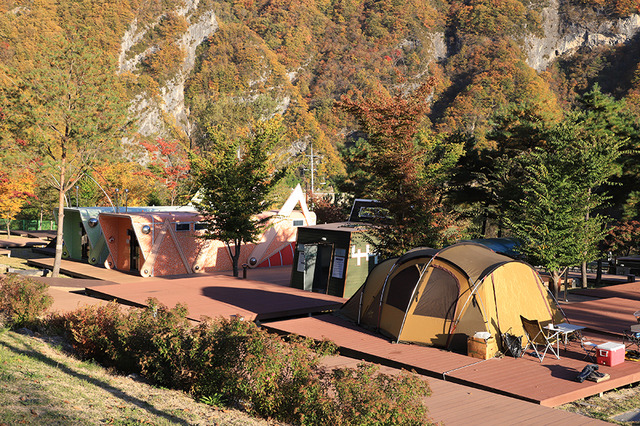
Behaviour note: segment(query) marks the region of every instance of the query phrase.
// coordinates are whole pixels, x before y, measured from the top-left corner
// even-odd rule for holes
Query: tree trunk
[[[595,284],[596,287],[599,287],[601,283],[602,277],[602,269],[603,263],[602,259],[598,259],[597,264],[597,268]]]
[[[241,249],[241,242],[236,242],[233,252],[229,243],[226,243],[232,261],[233,275],[235,277],[239,277],[239,268],[238,266]]]
[[[64,206],[65,194],[64,189],[65,173],[66,159],[63,157],[61,161],[60,168],[59,193],[58,212],[58,227],[56,237],[56,244],[54,262],[53,266],[52,277],[58,277],[60,272],[63,247],[63,232],[64,210]]]
[[[10,222],[12,221],[8,220],[6,221],[7,237],[8,238],[10,238],[11,234],[10,233]]]
[[[562,274],[562,272],[560,271],[552,271],[551,273],[550,290],[552,293],[555,299],[558,300],[559,295],[559,291]]]
[[[586,258],[587,256],[588,250],[585,249],[585,261],[584,259],[581,265],[581,270],[582,288],[587,288],[587,262]],[[590,214],[588,210],[587,211],[585,215],[585,226],[590,218]],[[589,195],[589,199],[590,199],[591,189],[588,190]]]

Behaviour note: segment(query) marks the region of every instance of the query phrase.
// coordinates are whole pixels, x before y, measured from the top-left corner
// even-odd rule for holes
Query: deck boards
[[[631,283],[619,284],[598,288],[572,290],[571,293],[597,298],[605,298],[618,297],[640,301],[640,282],[633,282]]]
[[[516,399],[446,381],[430,378],[428,382],[432,392],[431,396],[425,398],[424,403],[428,407],[430,416],[433,420],[448,425],[487,424],[552,425],[564,424],[571,425],[605,425],[605,422],[556,409],[545,407]],[[337,356],[324,359],[324,365],[330,367],[355,367],[359,361],[347,357]],[[399,370],[384,366],[379,370],[386,374],[397,374]]]
[[[5,234],[0,234],[0,247],[5,249],[18,248],[44,247],[49,243],[44,239],[27,237],[15,234],[8,236],[4,233]]]
[[[371,333],[358,329],[346,320],[330,315],[279,321],[263,324],[269,329],[283,333],[294,333],[318,339],[326,338],[335,342],[341,349],[341,353],[398,368],[414,369],[421,374],[439,378],[446,377],[446,380],[552,407],[592,395],[640,380],[640,363],[629,362],[613,367],[600,366],[600,371],[610,374],[611,379],[597,384],[592,382],[577,383],[574,379],[588,362],[583,359],[584,354],[577,344],[570,345],[567,352],[562,351],[560,360],[548,355],[541,364],[535,357],[528,354],[518,359],[507,357],[500,359],[481,360],[431,347],[391,343],[386,339]]]
[[[254,280],[240,279],[223,275],[209,275],[170,279],[146,279],[142,282],[106,285],[85,288],[86,294],[106,299],[113,299],[137,306],[145,306],[149,298],[155,298],[167,306],[172,307],[179,303],[187,306],[190,319],[198,320],[202,317],[233,316],[240,316],[248,320],[264,320],[331,311],[337,309],[344,303],[344,299],[332,296],[313,294],[289,287]]]
[[[621,337],[625,329],[629,329],[629,326],[636,323],[634,312],[640,310],[640,300],[631,299],[616,297],[609,297],[611,298],[599,299],[563,305],[563,310],[572,323],[584,326],[589,329]]]

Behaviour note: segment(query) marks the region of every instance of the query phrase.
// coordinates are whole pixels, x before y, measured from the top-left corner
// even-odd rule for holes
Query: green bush
[[[379,366],[361,363],[356,369],[338,369],[333,372],[331,384],[335,392],[334,404],[329,415],[332,425],[423,425],[429,423],[428,412],[422,400],[431,394],[427,382],[416,375],[403,371],[397,377],[379,373]]]
[[[198,325],[194,331],[197,346],[192,358],[198,375],[192,391],[201,397],[218,398],[229,404],[241,405],[251,413],[268,418],[276,418],[283,421],[295,422],[301,417],[301,408],[310,397],[318,395],[322,373],[319,353],[311,349],[313,342],[307,339],[296,338],[288,342],[281,338],[268,333],[251,322],[236,320],[219,319],[214,321],[209,320]]]
[[[136,361],[127,347],[126,341],[129,333],[129,323],[127,319],[127,314],[123,313],[120,306],[115,301],[104,305],[84,307],[63,315],[61,321],[66,331],[74,349],[82,359],[92,359],[108,367],[114,367],[123,372],[139,372]]]
[[[53,298],[48,294],[47,285],[29,278],[14,274],[8,274],[0,277],[0,316],[7,325],[13,328],[19,328],[37,321],[40,316],[53,304]]]
[[[206,319],[194,326],[187,318],[187,309],[182,305],[170,310],[151,298],[146,309],[123,310],[115,303],[97,307],[86,307],[65,315],[63,320],[74,348],[85,358],[90,358],[124,372],[137,372],[159,385],[186,391],[207,404],[239,407],[255,415],[294,424],[315,425],[324,424],[347,425],[423,425],[429,422],[422,400],[430,393],[427,383],[416,375],[403,372],[399,377],[380,374],[376,367],[364,364],[355,369],[328,370],[321,365],[322,355],[335,353],[335,346],[327,342],[317,343],[307,338],[293,337],[286,339],[269,333],[252,322],[235,319]]]

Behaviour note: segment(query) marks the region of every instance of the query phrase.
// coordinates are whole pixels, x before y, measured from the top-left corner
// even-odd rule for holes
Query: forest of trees
[[[637,158],[640,124],[640,42],[635,40],[623,45],[583,49],[558,58],[542,73],[527,65],[525,39],[543,36],[543,12],[548,0],[388,0],[295,0],[201,1],[187,18],[176,11],[185,5],[180,0],[116,0],[0,1],[0,219],[37,218],[62,205],[107,205],[114,202],[116,190],[126,190],[128,205],[181,204],[186,202],[197,192],[198,175],[189,158],[217,158],[211,129],[231,141],[244,140],[259,123],[281,115],[282,133],[269,156],[274,168],[285,172],[273,192],[282,196],[299,181],[311,193],[336,195],[332,213],[346,207],[353,198],[377,198],[389,205],[394,227],[405,231],[378,248],[389,255],[417,245],[441,246],[463,238],[518,236],[524,241],[523,251],[538,263],[559,271],[564,267],[595,259],[603,251],[629,249],[622,242],[640,219],[640,163]],[[209,10],[214,10],[219,29],[199,46],[195,65],[184,87],[185,104],[195,131],[188,134],[169,120],[163,135],[141,136],[127,108],[139,94],[157,98],[164,84],[179,72],[186,53],[180,41],[192,18]],[[640,0],[561,0],[559,13],[565,22],[625,18],[640,10]],[[122,36],[133,23],[147,32],[125,56],[140,55],[140,64],[135,71],[119,72]],[[550,247],[572,254],[565,260],[551,254]],[[327,210],[327,201],[316,195],[314,206]],[[315,186],[310,188],[310,160],[315,174]]]

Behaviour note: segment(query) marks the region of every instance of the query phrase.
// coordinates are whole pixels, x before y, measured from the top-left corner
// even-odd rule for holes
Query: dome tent
[[[466,351],[467,337],[479,332],[489,332],[499,343],[501,334],[505,332],[525,336],[519,315],[542,322],[559,322],[564,318],[555,301],[534,269],[526,263],[498,254],[485,246],[470,242],[464,242],[439,250],[424,248],[413,249],[400,257],[382,262],[373,269],[362,286],[341,308],[341,313],[359,324],[375,329],[399,342],[408,342],[441,347],[460,352]]]

